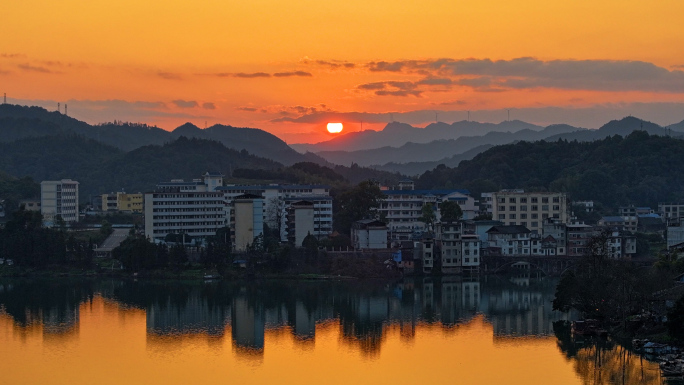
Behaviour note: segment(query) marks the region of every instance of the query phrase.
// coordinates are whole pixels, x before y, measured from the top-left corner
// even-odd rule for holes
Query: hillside
[[[0,170],[14,176],[28,176],[37,181],[70,178],[80,182],[81,201],[86,201],[89,195],[95,195],[123,189],[130,192],[148,191],[154,187],[157,182],[179,178],[192,179],[207,171],[218,171],[228,175],[235,168],[271,169],[283,166],[279,163],[240,151],[228,149],[219,142],[181,137],[177,140],[162,146],[150,145],[128,152],[75,135],[59,135],[54,136],[24,139],[10,143],[0,143]]]
[[[410,142],[415,143],[426,143],[439,140],[451,140],[466,136],[481,136],[491,132],[515,132],[523,130],[539,131],[544,127],[516,120],[511,121],[505,121],[497,124],[468,121],[461,121],[450,124],[440,122],[430,124],[424,128],[414,127],[408,124],[397,122],[388,123],[383,130],[379,131],[372,130],[342,134],[328,141],[312,144],[292,144],[291,147],[301,152],[307,151],[317,153],[323,151],[348,151],[369,150],[384,147],[398,147]]]
[[[237,150],[245,149],[250,153],[288,165],[306,161],[324,164],[324,160],[313,154],[301,154],[291,148],[283,141],[274,135],[258,129],[233,127],[219,124],[203,129],[187,123],[170,132],[157,127],[144,124],[119,122],[91,125],[55,111],[51,112],[39,107],[29,107],[6,104],[1,104],[0,109],[0,142],[9,142],[20,139],[61,134],[77,134],[125,151],[130,151],[146,145],[160,145],[174,140],[181,136],[219,141],[229,148]]]
[[[568,125],[552,125],[538,131],[524,129],[514,132],[490,132],[484,135],[476,136],[462,136],[457,139],[445,140],[438,140],[427,143],[407,143],[399,147],[391,147],[387,146],[370,150],[348,151],[323,151],[316,154],[335,164],[349,164],[353,162],[363,166],[409,163],[413,163],[415,168],[417,162],[432,162],[462,154],[482,146],[504,144],[520,141],[534,141],[544,139],[555,135],[585,130]],[[403,169],[397,166],[396,171],[411,175],[415,174],[415,170]],[[424,172],[431,167],[427,167],[417,172]]]
[[[417,184],[418,188],[440,188],[457,186],[468,189],[475,194],[509,188],[522,188],[530,190],[550,190],[567,192],[572,200],[595,200],[610,208],[628,204],[655,206],[662,201],[684,201],[684,140],[663,136],[650,135],[643,131],[635,131],[625,137],[615,136],[590,142],[570,141],[561,140],[557,141],[522,142],[494,147],[476,156],[471,160],[461,162],[457,168],[440,166],[421,175]]]

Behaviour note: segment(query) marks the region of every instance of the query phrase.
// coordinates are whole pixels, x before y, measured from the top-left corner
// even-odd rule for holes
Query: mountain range
[[[312,162],[322,164],[328,163],[314,154],[303,154],[294,150],[278,137],[260,129],[235,127],[217,124],[202,130],[189,122],[170,132],[160,128],[144,124],[115,122],[96,125],[91,125],[55,111],[48,111],[39,107],[30,107],[7,104],[0,104],[0,142],[10,142],[18,139],[61,134],[77,134],[120,149],[124,151],[130,151],[146,145],[161,145],[181,137],[206,139],[219,141],[227,147],[239,151],[244,149],[250,153],[288,165],[300,162]]]

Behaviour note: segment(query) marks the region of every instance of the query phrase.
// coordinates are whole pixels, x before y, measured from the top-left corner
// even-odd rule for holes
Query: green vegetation
[[[626,137],[614,136],[592,142],[582,142],[561,140],[554,142],[523,142],[495,147],[484,152],[469,161],[462,161],[457,168],[449,168],[442,165],[423,174],[417,183],[417,188],[446,188],[452,186],[469,189],[476,196],[482,192],[511,188],[522,188],[530,190],[567,192],[572,200],[594,200],[610,208],[631,204],[655,207],[659,201],[684,201],[684,140],[652,135],[642,131],[635,131]]]
[[[378,185],[369,181],[365,181],[360,183],[355,187],[340,193],[336,196],[333,202],[334,222],[334,228],[339,232],[343,234],[349,234],[352,224],[356,221],[364,219],[374,218],[381,203],[385,199]]]
[[[452,222],[457,221],[461,219],[463,215],[462,211],[459,205],[455,202],[451,201],[447,201],[440,204],[439,208],[440,212],[441,220],[447,222]]]

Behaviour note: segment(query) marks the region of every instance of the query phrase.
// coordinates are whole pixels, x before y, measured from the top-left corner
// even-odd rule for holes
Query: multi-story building
[[[184,233],[192,237],[202,238],[215,235],[216,231],[228,224],[229,213],[230,209],[226,204],[223,192],[212,190],[208,187],[222,184],[222,176],[214,174],[206,173],[203,179],[196,179],[191,182],[180,180],[159,183],[154,192],[144,193],[145,234],[149,239],[162,240],[169,234]]]
[[[495,193],[489,192],[483,192],[482,194],[481,192],[480,203],[480,212],[484,214],[490,214],[490,216],[493,212],[493,200],[492,195]]]
[[[667,222],[679,222],[679,218],[684,216],[684,204],[676,203],[658,203],[658,214]]]
[[[356,221],[352,226],[351,232],[352,244],[355,249],[386,249],[388,245],[388,230],[387,226],[383,221],[368,219],[364,220]]]
[[[231,208],[231,218],[230,222],[232,243],[234,251],[245,251],[249,245],[253,244],[256,238],[263,234],[263,207],[264,201],[262,196],[251,194],[243,194],[232,198],[230,206]]]
[[[299,201],[288,204],[287,213],[287,227],[288,241],[297,247],[301,247],[305,238],[309,235],[313,235],[315,233],[314,218],[314,203],[311,201]]]
[[[143,207],[144,197],[142,193],[132,194],[128,194],[122,191],[123,192],[113,192],[109,194],[102,194],[102,211],[117,211],[124,212],[143,213]]]
[[[381,217],[387,221],[391,236],[391,240],[395,241],[410,240],[413,236],[426,230],[425,224],[418,219],[422,216],[423,205],[432,204],[436,217],[436,221],[440,221],[439,205],[443,202],[452,201],[459,205],[463,214],[462,219],[473,219],[478,213],[477,201],[469,195],[468,190],[413,190],[413,181],[405,180],[400,183],[399,189],[393,190],[381,190],[385,197],[379,209]]]
[[[649,207],[636,207],[633,205],[628,206],[623,206],[618,208],[618,212],[619,216],[624,217],[636,217],[642,215],[654,214],[654,210]]]
[[[618,230],[613,230],[608,233],[608,236],[606,246],[606,251],[609,256],[614,259],[628,259],[632,257],[636,254],[636,237],[628,233]]]
[[[41,209],[41,204],[40,200],[22,200],[19,202],[19,206],[24,208],[24,210],[29,211],[40,211]]]
[[[586,212],[589,213],[594,211],[594,201],[590,200],[588,201],[574,201],[572,202],[572,206],[576,209],[578,209]]]
[[[70,179],[63,179],[59,181],[41,181],[41,212],[45,226],[52,226],[59,215],[66,223],[79,221],[78,205],[79,201],[79,183]]]
[[[566,251],[568,256],[582,256],[587,253],[589,240],[597,234],[594,228],[581,222],[573,222],[566,224],[567,236],[567,247]]]
[[[615,228],[619,230],[629,231],[633,233],[637,231],[638,219],[636,216],[604,216],[598,221],[597,225],[602,227]]]
[[[541,233],[543,220],[550,218],[556,218],[565,224],[569,219],[568,213],[567,198],[565,193],[545,192],[522,192],[522,190],[505,190],[492,194],[493,204],[493,220],[498,220],[512,226],[519,225],[526,227],[534,233]]]
[[[463,234],[461,238],[462,250],[462,259],[463,271],[468,271],[472,272],[480,270],[479,269],[481,258],[480,252],[481,248],[481,244],[478,236],[474,234]]]
[[[463,253],[462,235],[464,230],[464,226],[462,222],[439,222],[436,226],[437,237],[441,240],[441,257],[442,273],[461,273],[463,269],[462,252]]]
[[[329,195],[330,187],[325,185],[283,185],[275,184],[271,185],[230,185],[218,187],[217,191],[223,192],[227,203],[234,197],[245,193],[264,196],[264,220],[270,227],[282,229],[281,234],[281,240],[286,240],[288,236],[287,231],[287,208],[292,204],[305,200],[313,203],[314,215],[314,229],[312,234],[320,239],[326,237],[332,233],[333,212],[332,205],[332,199]],[[276,222],[280,220],[280,225]]]
[[[531,231],[524,226],[520,225],[508,225],[504,226],[494,226],[487,231],[488,237],[488,245],[487,252],[492,255],[501,255],[505,256],[514,255],[531,255]]]

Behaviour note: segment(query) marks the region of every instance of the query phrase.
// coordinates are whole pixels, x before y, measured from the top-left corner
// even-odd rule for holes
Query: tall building
[[[388,224],[392,240],[399,241],[412,239],[414,233],[419,233],[426,230],[424,223],[419,220],[422,215],[423,205],[432,204],[436,216],[436,221],[440,220],[439,206],[442,202],[453,201],[459,205],[463,213],[463,219],[473,219],[478,213],[477,201],[469,195],[468,190],[415,190],[412,180],[402,180],[397,190],[381,190],[385,197],[379,209],[380,214]]]
[[[230,223],[233,248],[236,251],[245,251],[249,245],[253,244],[256,237],[263,235],[263,197],[259,195],[246,194],[233,197],[231,204],[231,219]]]
[[[332,233],[333,214],[332,199],[329,194],[330,187],[325,185],[296,185],[274,184],[270,185],[229,185],[216,188],[224,194],[227,203],[235,197],[244,194],[261,195],[264,199],[264,221],[272,228],[281,228],[281,240],[286,241],[288,237],[288,207],[302,201],[308,201],[313,203],[314,228],[312,234],[318,238],[326,237]],[[278,219],[281,223],[277,223]]]
[[[57,181],[41,181],[41,212],[45,226],[52,226],[59,215],[66,223],[79,221],[79,213],[78,209],[79,197],[78,189],[79,183],[70,179],[64,179]]]
[[[227,225],[228,212],[223,193],[209,189],[209,186],[214,186],[222,183],[222,175],[206,173],[202,179],[196,179],[191,182],[180,180],[159,183],[154,192],[144,194],[145,234],[150,239],[162,240],[169,234],[184,233],[192,237],[203,238],[214,235],[217,230]]]
[[[525,192],[521,190],[504,190],[492,194],[492,210],[493,220],[499,220],[510,226],[519,225],[527,227],[534,233],[540,234],[542,230],[544,220],[548,218],[557,218],[563,223],[567,223],[569,218],[568,211],[567,198],[565,193],[547,192]]]
[[[310,234],[312,235],[315,233],[314,226],[314,202],[302,200],[304,201],[292,202],[287,209],[287,227],[288,241],[297,247],[301,247],[305,238]]]

